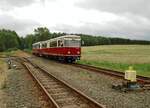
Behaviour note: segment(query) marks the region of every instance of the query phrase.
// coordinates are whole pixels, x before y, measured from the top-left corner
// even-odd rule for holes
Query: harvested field
[[[96,46],[86,47],[82,47],[82,59],[85,60],[93,60],[106,61],[110,62],[108,61],[119,63],[126,63],[137,64],[146,63],[150,63],[150,58],[149,53],[150,55],[150,46],[148,45],[106,45],[102,46]]]
[[[97,67],[101,67],[116,70],[123,71],[127,70],[129,66],[133,66],[136,71],[137,69],[137,74],[150,77],[150,46],[148,45],[105,45],[103,46],[99,46],[83,47],[82,50],[82,55],[81,60],[77,63],[92,65]]]
[[[150,91],[138,92],[121,93],[112,89],[111,88],[112,84],[117,84],[121,83],[122,80],[119,80],[115,78],[96,73],[91,72],[83,69],[77,68],[63,64],[57,63],[46,59],[38,58],[34,58],[31,60],[44,68],[48,69],[47,70],[61,79],[67,82],[80,90],[97,101],[102,104],[107,105],[108,108],[149,108],[150,106],[149,101],[150,103]]]

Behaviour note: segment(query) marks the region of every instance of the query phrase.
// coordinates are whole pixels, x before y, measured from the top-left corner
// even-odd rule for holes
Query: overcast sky
[[[114,36],[126,38],[150,40],[150,0],[0,0],[0,29],[2,28],[14,30],[21,36],[25,36],[26,34],[33,33],[34,28],[41,26],[47,27],[50,31],[55,32],[79,33],[90,34],[95,35]]]

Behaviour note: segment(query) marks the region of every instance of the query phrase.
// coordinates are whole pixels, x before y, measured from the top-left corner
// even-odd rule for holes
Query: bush
[[[10,48],[5,51],[8,52],[19,50],[17,49],[19,48],[14,47],[16,48]]]
[[[28,53],[32,53],[32,49],[24,49],[24,51]]]

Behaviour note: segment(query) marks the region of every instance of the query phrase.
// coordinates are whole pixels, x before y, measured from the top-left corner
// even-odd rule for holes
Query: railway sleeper
[[[55,96],[64,95],[69,95],[69,93],[67,92],[64,92],[60,93],[50,93],[51,96]]]
[[[46,86],[46,84],[55,85],[59,85],[59,83],[55,81],[45,81],[41,80],[41,82],[45,84]]]
[[[56,101],[59,105],[63,107],[64,106],[73,105],[77,105],[83,102],[78,103],[77,100],[78,102],[79,98],[73,97],[67,97],[69,98],[56,99]]]
[[[59,82],[49,82],[49,86],[59,85]],[[47,85],[47,83],[44,83],[44,85]]]
[[[70,105],[62,107],[63,108],[80,108],[78,107],[83,108],[88,108],[87,104],[80,104],[80,106],[74,105]]]
[[[65,98],[61,98],[53,100],[58,103],[58,105],[62,108],[93,108],[104,107],[100,105],[99,105],[96,103],[93,104],[93,102],[89,102],[89,100],[88,99],[84,99],[81,95],[81,97],[76,94],[76,92],[72,92],[68,90],[70,90],[70,88],[66,88],[64,85],[64,88],[60,89],[47,89],[47,93],[51,95],[52,96],[54,97],[52,98],[59,98],[56,95],[57,94],[63,94],[68,93],[68,95],[69,93],[69,98],[68,96]],[[50,78],[49,77],[45,77],[48,75],[44,74],[39,74],[41,73],[40,70],[41,69],[35,68],[33,67],[28,64],[28,68],[30,68],[30,73],[31,71],[34,73],[32,73],[38,81],[41,78],[39,77],[43,77],[45,80],[46,81],[45,83],[42,82],[42,78],[39,82],[41,82],[42,83],[42,87],[45,88],[50,86],[46,86],[49,85],[50,83],[50,85],[54,83],[54,82],[47,82],[49,80],[46,79],[50,79]],[[62,83],[55,82],[55,83],[57,85],[61,85]],[[53,81],[58,81],[53,78],[51,78],[52,79],[53,79],[55,80]],[[79,105],[83,105],[83,107],[81,106]],[[72,97],[70,97],[70,96],[74,96]],[[55,94],[55,97],[54,95]]]
[[[57,94],[51,94],[53,98],[54,96],[55,99],[66,98],[69,96],[72,97],[68,94],[70,93],[66,93],[62,94],[64,93],[60,94],[61,93]]]
[[[89,107],[88,103],[86,104],[81,102],[79,103],[75,102],[77,103],[70,103],[64,104],[62,108],[91,108],[91,107]],[[93,106],[92,108],[95,108]]]
[[[55,88],[53,89],[58,88],[62,88],[62,86],[58,85],[52,85],[50,86],[49,84],[48,86],[44,87],[48,89]]]
[[[60,90],[55,90],[57,91],[51,90],[49,88],[49,93],[52,94],[60,93],[65,92],[69,92],[66,90],[62,90],[64,91]]]
[[[66,89],[62,87],[60,88],[52,88],[54,87],[50,88],[49,90],[54,91],[68,91]]]

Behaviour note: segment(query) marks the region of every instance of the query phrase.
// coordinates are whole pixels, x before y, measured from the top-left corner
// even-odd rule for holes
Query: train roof
[[[73,37],[77,37],[77,38],[81,36],[75,35],[65,35],[63,36],[58,37],[55,39],[64,38]]]
[[[65,35],[63,36],[62,36],[54,38],[44,41],[40,41],[33,44],[31,45],[34,45],[47,42],[52,41],[54,41],[58,39],[67,38],[74,38],[72,37],[76,38],[80,38],[80,36],[76,35]]]
[[[46,41],[52,41],[65,38],[74,38],[72,37],[76,38],[80,38],[80,36],[74,35],[66,35],[58,37],[51,39]]]
[[[33,45],[40,44],[41,42],[42,41],[31,44]]]

